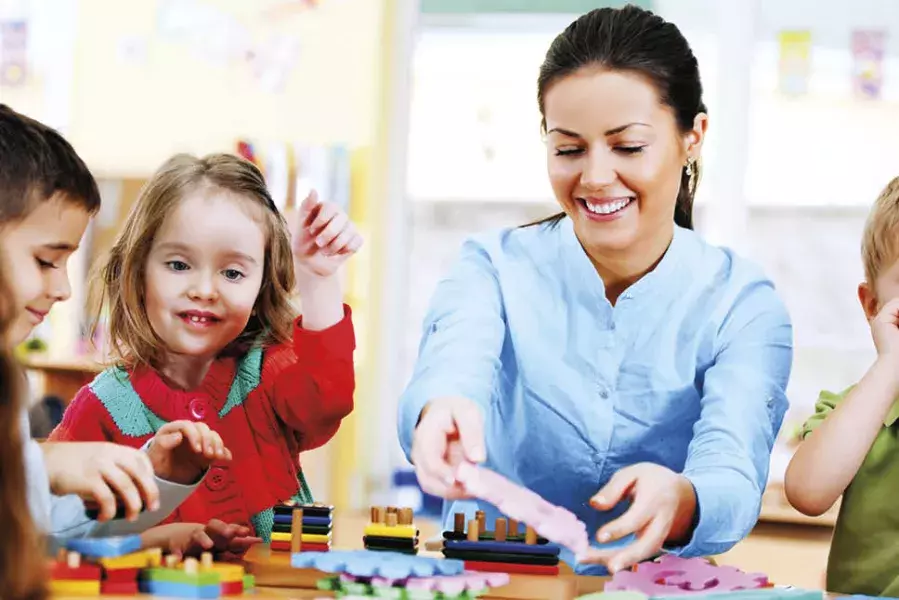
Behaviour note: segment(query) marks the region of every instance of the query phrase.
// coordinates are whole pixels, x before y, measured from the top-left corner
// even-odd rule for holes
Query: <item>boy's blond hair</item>
[[[97,308],[94,324],[95,329],[105,308],[108,312],[108,335],[115,359],[128,368],[140,364],[158,368],[163,361],[166,350],[164,344],[151,327],[145,308],[145,264],[157,232],[184,197],[197,190],[212,189],[228,192],[257,209],[266,231],[266,252],[262,282],[253,313],[243,333],[223,351],[223,355],[240,355],[257,343],[265,345],[290,341],[296,311],[290,299],[295,282],[293,259],[286,222],[273,203],[262,174],[255,165],[235,155],[213,154],[201,158],[180,153],[168,160],[143,187],[94,282]]]
[[[873,205],[866,222],[862,240],[862,256],[866,280],[872,286],[884,267],[893,264],[899,256],[899,177],[896,177],[885,187]]]

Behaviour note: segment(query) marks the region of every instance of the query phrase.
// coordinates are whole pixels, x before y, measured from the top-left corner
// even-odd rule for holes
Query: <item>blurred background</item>
[[[239,151],[262,167],[278,203],[288,212],[311,187],[347,207],[368,241],[346,273],[347,300],[353,306],[358,339],[358,407],[332,443],[303,460],[316,495],[350,512],[385,503],[413,506],[421,515],[435,510],[434,499],[422,497],[396,441],[395,406],[414,364],[422,319],[433,290],[466,235],[490,228],[516,225],[553,211],[536,102],[536,73],[550,41],[576,16],[593,8],[625,3],[579,0],[0,0],[0,101],[63,131],[102,182],[103,208],[71,266],[74,300],[59,306],[22,351],[40,395],[35,435],[43,435],[77,388],[92,377],[102,359],[102,331],[95,348],[85,334],[88,271],[112,240],[144,180],[173,152]],[[819,585],[834,513],[806,520],[786,506],[780,485],[798,426],[811,412],[820,389],[842,389],[858,380],[874,354],[855,292],[862,275],[859,247],[864,217],[879,191],[899,170],[899,3],[894,0],[645,0],[637,3],[672,21],[685,33],[699,60],[711,120],[696,208],[697,229],[711,241],[732,247],[762,264],[788,305],[794,321],[796,354],[789,394],[792,405],[772,461],[771,478],[758,531],[731,554],[731,561],[799,585]]]

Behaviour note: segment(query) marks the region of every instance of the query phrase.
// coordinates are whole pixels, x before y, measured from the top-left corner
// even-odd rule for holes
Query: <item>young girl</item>
[[[215,519],[251,528],[263,539],[268,541],[273,523],[272,506],[287,500],[310,501],[298,460],[299,453],[326,443],[352,409],[354,386],[353,355],[355,343],[349,308],[343,302],[336,270],[361,246],[361,239],[346,215],[333,204],[319,203],[314,193],[301,204],[292,244],[285,222],[273,202],[257,167],[235,156],[219,154],[200,159],[180,154],[163,165],[141,192],[102,270],[101,293],[109,316],[109,337],[119,362],[77,393],[51,440],[107,440],[140,447],[161,425],[180,418],[203,423],[219,433],[234,455],[233,463],[215,462],[202,487],[173,514],[169,521],[193,524]],[[297,320],[289,298],[296,289],[302,301],[303,316]]]
[[[198,485],[212,458],[231,458],[216,434],[187,421],[173,422],[159,432],[146,452],[109,443],[37,443],[28,437],[27,414],[15,393],[26,388],[22,374],[15,367],[0,369],[0,395],[4,400],[0,431],[10,426],[18,431],[16,436],[3,435],[0,470],[14,478],[23,463],[26,475],[23,483],[1,488],[27,491],[27,505],[37,529],[57,539],[86,535],[110,535],[141,532],[162,520]],[[95,181],[72,147],[55,131],[0,104],[0,251],[8,262],[2,272],[8,288],[0,297],[5,303],[5,333],[0,340],[0,353],[22,342],[57,302],[66,300],[71,293],[66,267],[68,258],[77,249],[91,216],[100,208],[100,198]],[[87,516],[82,498],[89,498],[99,504],[101,525]],[[119,502],[123,505],[127,519],[112,520]],[[17,528],[13,528],[12,538],[23,540]],[[12,513],[22,512],[10,504],[6,505]],[[18,518],[3,523],[19,523]]]

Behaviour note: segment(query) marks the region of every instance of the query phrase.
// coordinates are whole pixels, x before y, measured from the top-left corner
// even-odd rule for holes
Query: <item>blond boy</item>
[[[869,323],[877,357],[862,379],[855,385],[839,393],[822,392],[816,405],[816,412],[803,426],[801,443],[787,470],[785,483],[787,498],[796,509],[807,515],[819,515],[827,510],[842,496],[842,502],[831,546],[827,570],[827,589],[832,592],[894,597],[899,595],[899,546],[895,541],[899,531],[899,368],[899,180],[898,176],[888,184],[876,201],[866,223],[862,244],[865,279],[858,287],[858,296]]]

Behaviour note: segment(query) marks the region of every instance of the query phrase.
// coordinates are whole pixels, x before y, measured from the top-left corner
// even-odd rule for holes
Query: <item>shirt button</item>
[[[601,398],[606,399],[609,397],[609,394],[608,390],[604,389],[603,388],[600,392],[600,394]]]
[[[207,403],[200,399],[193,399],[189,404],[189,408],[190,414],[194,419],[201,420],[205,419],[207,412]]]
[[[216,492],[224,488],[227,482],[226,471],[223,467],[214,467],[210,469],[205,480],[207,488],[211,491]]]

